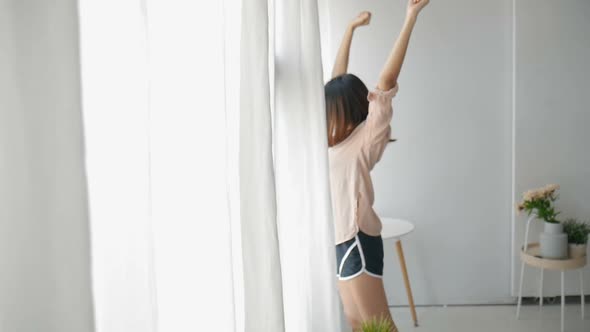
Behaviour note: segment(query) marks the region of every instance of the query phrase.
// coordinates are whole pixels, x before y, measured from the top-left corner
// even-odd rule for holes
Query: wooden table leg
[[[401,240],[396,241],[396,247],[401,268],[404,281],[408,299],[414,324],[417,328],[418,322],[414,302],[412,293],[409,279],[402,247]]]

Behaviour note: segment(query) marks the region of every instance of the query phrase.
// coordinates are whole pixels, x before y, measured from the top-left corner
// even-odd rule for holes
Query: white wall
[[[417,24],[399,81],[400,91],[394,101],[393,135],[400,140],[390,146],[373,172],[376,196],[376,209],[381,215],[406,218],[416,223],[416,231],[403,242],[416,304],[498,303],[510,300],[511,132],[511,72],[512,8],[510,0],[477,2],[464,0],[434,1],[424,11]],[[360,11],[365,9],[373,12],[371,25],[357,31],[353,43],[349,71],[358,75],[370,87],[375,86],[380,69],[401,27],[405,11],[405,1],[374,0],[370,1],[332,0],[328,4],[330,8],[328,37],[324,39],[324,50],[333,58],[346,23]],[[390,305],[407,304],[393,241],[386,241],[385,285]]]
[[[516,130],[515,189],[517,195],[528,189],[551,183],[560,183],[562,187],[557,207],[563,212],[562,217],[572,216],[590,221],[590,154],[588,146],[590,142],[590,52],[590,2],[586,0],[555,1],[551,0],[516,0],[516,91],[515,126]],[[520,273],[517,247],[523,243],[526,216],[520,216],[515,219],[515,237],[513,285],[517,283]],[[559,273],[545,273],[545,294],[549,296],[559,294]],[[537,294],[539,273],[527,269],[524,294],[533,296]],[[566,288],[569,294],[579,294],[579,277],[577,273],[567,273]],[[590,273],[585,272],[585,284],[590,285]],[[541,231],[542,223],[535,223],[535,231]],[[537,232],[533,232],[530,240],[538,241]]]
[[[78,332],[93,331],[90,285],[88,227],[84,178],[80,103],[76,0],[44,1],[0,0],[0,332]]]

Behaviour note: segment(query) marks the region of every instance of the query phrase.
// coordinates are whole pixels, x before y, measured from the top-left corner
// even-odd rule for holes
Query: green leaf
[[[394,326],[393,322],[389,319],[385,317],[381,316],[381,318],[374,318],[370,320],[366,321],[362,323],[360,332],[390,332],[394,330]]]

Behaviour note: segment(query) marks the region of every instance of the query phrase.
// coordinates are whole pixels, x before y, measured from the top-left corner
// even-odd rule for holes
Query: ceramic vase
[[[568,256],[568,244],[567,235],[563,231],[563,225],[560,223],[552,223],[544,222],[544,232],[540,236],[540,252],[542,257],[548,259],[566,259]]]

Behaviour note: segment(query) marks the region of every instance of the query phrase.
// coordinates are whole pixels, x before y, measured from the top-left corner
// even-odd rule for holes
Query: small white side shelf
[[[565,299],[565,294],[564,277],[565,271],[572,270],[579,270],[580,280],[581,306],[581,315],[583,320],[585,312],[584,303],[583,269],[587,263],[587,257],[585,256],[560,260],[558,259],[545,259],[541,257],[539,243],[528,243],[529,226],[534,217],[530,217],[527,221],[524,244],[520,251],[521,265],[521,270],[517,310],[516,317],[519,318],[522,301],[522,293],[524,277],[525,265],[541,269],[539,296],[540,300],[539,306],[542,307],[543,303],[543,279],[545,270],[560,271],[561,275],[561,332],[565,331],[564,321]]]
[[[548,270],[556,270],[558,271],[573,270],[585,267],[587,260],[586,255],[578,258],[572,258],[560,260],[556,259],[545,259],[540,256],[540,248],[539,243],[529,243],[525,252],[522,247],[520,254],[522,262],[530,266]]]

